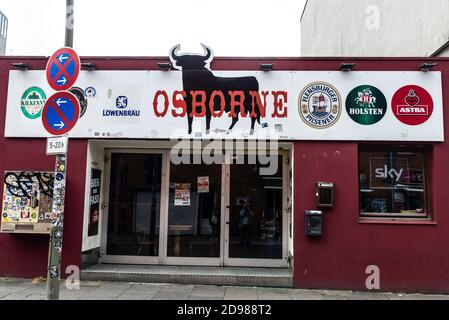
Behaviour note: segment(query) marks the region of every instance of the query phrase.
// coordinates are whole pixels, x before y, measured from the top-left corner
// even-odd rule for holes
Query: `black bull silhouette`
[[[192,127],[193,117],[190,116],[193,110],[192,103],[192,96],[188,93],[191,91],[204,91],[206,96],[205,104],[208,106],[205,111],[206,123],[206,133],[209,133],[211,120],[210,99],[213,91],[220,91],[224,94],[225,102],[225,106],[224,111],[227,113],[231,112],[231,97],[227,93],[230,91],[241,91],[245,94],[243,104],[244,108],[243,113],[239,104],[235,106],[231,124],[228,130],[232,130],[239,119],[239,114],[243,114],[247,115],[252,113],[251,120],[251,129],[250,134],[253,134],[256,120],[260,125],[260,118],[261,116],[260,109],[256,107],[252,111],[252,99],[250,92],[259,92],[259,84],[256,78],[252,76],[242,77],[217,77],[208,69],[208,65],[213,58],[212,51],[210,48],[202,44],[205,53],[204,55],[184,54],[178,54],[180,44],[173,47],[170,52],[170,59],[174,67],[182,70],[183,89],[187,94],[184,99],[187,107],[188,133],[192,134]],[[221,111],[220,100],[215,97],[213,103],[213,111]]]

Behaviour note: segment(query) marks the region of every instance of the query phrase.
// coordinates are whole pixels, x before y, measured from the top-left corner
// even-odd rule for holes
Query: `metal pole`
[[[68,47],[73,47],[73,41],[74,21],[74,0],[66,0],[66,15],[65,36],[65,46]]]
[[[47,300],[59,300],[59,292],[61,269],[61,258],[63,234],[64,207],[65,201],[66,167],[67,169],[67,154],[56,155],[55,174],[55,178],[53,188],[53,193],[51,225],[49,251],[47,277]]]

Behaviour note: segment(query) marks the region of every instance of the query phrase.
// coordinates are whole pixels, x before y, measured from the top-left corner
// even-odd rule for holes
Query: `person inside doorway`
[[[211,238],[210,240],[214,241],[218,241],[218,232],[219,224],[218,211],[214,206],[214,208],[212,211],[212,212],[209,223],[210,223],[211,227]]]
[[[247,201],[242,200],[240,203],[242,208],[240,211],[239,216],[239,225],[238,225],[240,229],[240,245],[243,246],[249,246],[250,240],[252,221],[253,214],[249,206],[249,202]]]

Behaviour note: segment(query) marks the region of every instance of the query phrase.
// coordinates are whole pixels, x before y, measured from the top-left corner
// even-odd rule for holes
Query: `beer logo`
[[[362,85],[351,90],[346,99],[346,110],[351,119],[360,124],[365,125],[371,125],[380,121],[385,115],[387,108],[387,103],[384,94],[376,87],[368,85]]]
[[[415,85],[408,85],[401,88],[393,95],[392,102],[392,110],[397,119],[403,123],[409,125],[419,125],[427,121],[433,113],[433,100],[429,93],[422,87]]]
[[[327,128],[335,124],[341,115],[341,98],[339,93],[336,88],[329,84],[324,82],[314,82],[307,85],[301,92],[299,98],[299,113],[303,121],[310,126],[316,128]]]
[[[29,87],[23,94],[21,100],[21,108],[22,112],[27,118],[31,119],[35,119],[41,116],[42,110],[46,102],[46,96],[44,92],[41,88],[37,87]]]

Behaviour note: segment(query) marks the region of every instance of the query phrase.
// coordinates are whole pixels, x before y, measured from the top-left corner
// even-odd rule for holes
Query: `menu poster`
[[[174,200],[174,205],[177,206],[190,206],[190,183],[175,183]]]
[[[99,225],[100,206],[101,178],[102,171],[98,169],[92,169],[91,173],[90,188],[89,211],[88,236],[94,236],[98,235]]]
[[[207,176],[199,176],[197,185],[198,193],[209,193],[209,177]]]

